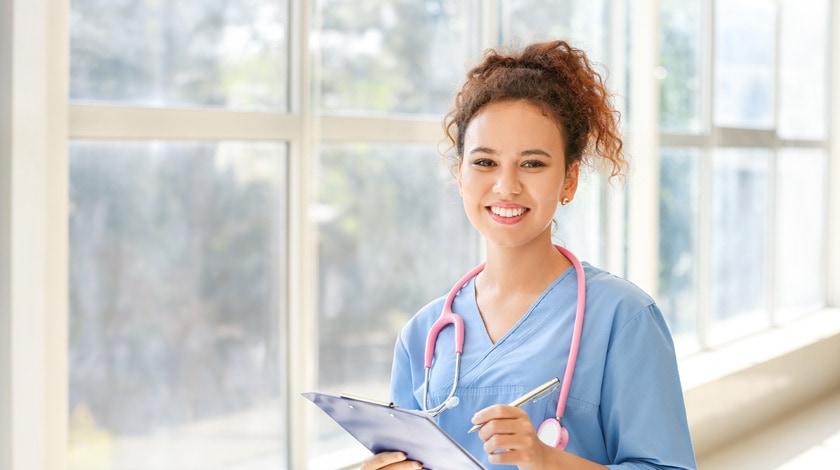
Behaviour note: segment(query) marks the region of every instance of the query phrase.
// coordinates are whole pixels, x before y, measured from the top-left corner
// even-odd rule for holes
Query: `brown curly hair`
[[[592,157],[601,157],[611,164],[610,178],[622,175],[627,165],[622,153],[623,145],[618,129],[619,114],[610,103],[611,97],[600,74],[595,71],[585,53],[561,40],[530,44],[522,52],[505,55],[491,49],[486,52],[483,61],[468,72],[465,82],[455,98],[453,108],[444,118],[444,131],[455,152],[453,169],[463,157],[464,133],[470,121],[482,107],[492,102],[524,99],[540,107],[556,119],[562,129],[565,142],[566,169],[579,160],[592,166]]]

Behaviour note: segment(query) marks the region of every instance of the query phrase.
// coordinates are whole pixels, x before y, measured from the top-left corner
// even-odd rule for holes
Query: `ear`
[[[565,177],[563,192],[561,198],[573,199],[577,190],[580,171],[580,161],[576,161],[567,169]]]

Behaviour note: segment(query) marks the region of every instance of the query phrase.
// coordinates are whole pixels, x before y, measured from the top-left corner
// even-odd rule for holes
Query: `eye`
[[[478,159],[473,162],[474,165],[483,167],[487,167],[495,165],[495,164],[492,160],[486,159]]]
[[[541,161],[537,160],[530,160],[523,163],[522,166],[526,168],[535,168],[547,166]]]

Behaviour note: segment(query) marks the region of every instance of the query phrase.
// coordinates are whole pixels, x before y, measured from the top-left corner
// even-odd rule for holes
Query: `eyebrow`
[[[522,156],[537,155],[541,155],[546,157],[551,158],[551,155],[547,152],[543,150],[539,149],[528,149],[521,152],[520,155]],[[498,152],[491,148],[487,147],[475,147],[470,152],[471,155],[475,153],[487,153],[495,156]]]

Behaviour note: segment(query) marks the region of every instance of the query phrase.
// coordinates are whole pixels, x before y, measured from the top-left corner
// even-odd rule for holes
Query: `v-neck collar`
[[[511,336],[515,334],[521,325],[525,323],[532,313],[547,295],[568,276],[575,272],[574,266],[570,266],[551,282],[536,299],[532,303],[526,311],[502,337],[497,342],[493,343],[477,304],[476,276],[470,280],[471,286],[468,290],[469,294],[469,302],[472,308],[471,310],[475,316],[473,324],[480,326],[482,333],[481,337],[483,345],[481,345],[488,354],[502,345]]]

